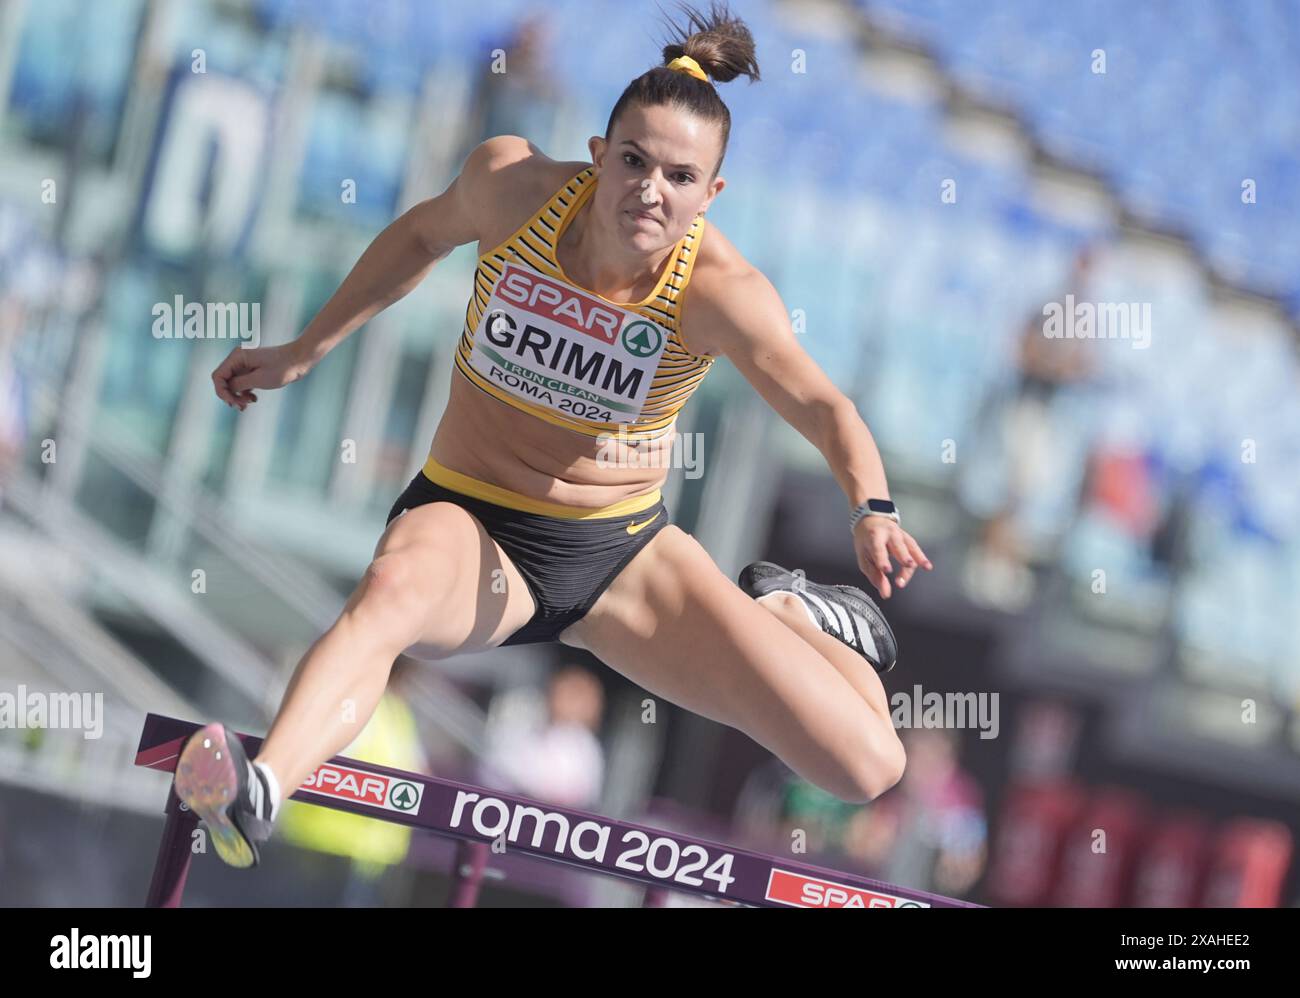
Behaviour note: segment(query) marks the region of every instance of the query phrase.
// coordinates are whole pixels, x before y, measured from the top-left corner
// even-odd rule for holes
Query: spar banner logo
[[[859,887],[839,883],[799,873],[772,868],[765,896],[769,900],[796,907],[817,908],[877,908],[930,907],[929,904]]]
[[[506,264],[476,328],[470,360],[472,368],[499,390],[569,417],[604,423],[632,423],[640,414],[669,335],[666,329],[638,313],[624,309],[525,267],[512,263]]]
[[[300,786],[300,790],[326,797],[358,803],[393,812],[418,812],[424,785],[401,779],[328,763],[321,766]]]

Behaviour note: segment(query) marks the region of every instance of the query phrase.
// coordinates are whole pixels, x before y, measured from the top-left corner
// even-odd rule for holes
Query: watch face
[[[881,513],[892,513],[896,511],[893,502],[888,500],[870,499],[868,502],[868,506],[871,511]]]

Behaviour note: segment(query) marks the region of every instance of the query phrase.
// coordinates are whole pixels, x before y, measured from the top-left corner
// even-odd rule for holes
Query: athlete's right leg
[[[256,761],[270,765],[285,799],[323,762],[342,751],[363,729],[383,694],[393,662],[403,651],[419,658],[438,658],[495,647],[534,614],[534,600],[522,576],[476,518],[460,507],[443,501],[414,507],[392,521],[377,546],[375,556],[335,624],[308,651],[296,669]]]

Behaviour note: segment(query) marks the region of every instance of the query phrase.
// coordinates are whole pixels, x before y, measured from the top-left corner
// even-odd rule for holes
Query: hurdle
[[[738,906],[765,907],[976,908],[980,905],[681,834],[456,781],[431,777],[338,756],[321,765],[289,799],[397,823],[458,841],[447,907],[475,906],[493,843],[503,839],[507,850],[538,859],[637,882],[648,888],[642,906],[663,907],[669,892],[679,891]],[[179,908],[192,858],[192,840],[199,819],[178,799],[172,781],[165,810],[165,823],[145,906]],[[174,773],[183,743],[201,724],[150,713],[146,716],[135,760],[136,766]],[[263,739],[236,732],[250,759],[256,756]]]

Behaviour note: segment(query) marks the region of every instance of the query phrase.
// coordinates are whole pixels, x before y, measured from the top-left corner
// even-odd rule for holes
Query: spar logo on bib
[[[640,414],[669,335],[667,330],[645,317],[514,263],[508,263],[497,282],[475,330],[470,365],[492,385],[516,397],[573,418],[606,423],[632,423]]]
[[[422,797],[423,785],[414,782],[343,766],[326,763],[322,765],[298,788],[302,791],[397,812],[418,812]]]
[[[621,339],[625,349],[635,357],[658,357],[663,347],[664,337],[662,329],[650,321],[642,319],[630,323],[624,328]]]

